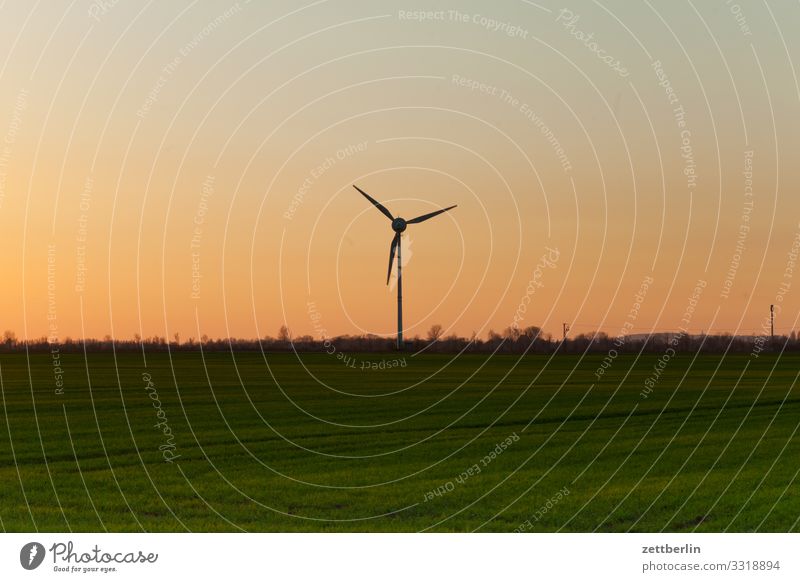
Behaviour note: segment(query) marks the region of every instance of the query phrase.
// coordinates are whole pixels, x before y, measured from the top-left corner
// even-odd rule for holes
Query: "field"
[[[580,531],[797,531],[800,514],[800,391],[796,384],[800,357],[680,355],[670,361],[646,398],[641,394],[658,356],[619,356],[601,380],[594,377],[602,356],[454,357],[442,355],[405,356],[405,366],[376,366],[388,355],[358,354],[346,362],[328,354],[191,353],[133,353],[61,354],[63,394],[58,393],[51,354],[0,354],[3,412],[0,416],[0,524],[5,531]]]

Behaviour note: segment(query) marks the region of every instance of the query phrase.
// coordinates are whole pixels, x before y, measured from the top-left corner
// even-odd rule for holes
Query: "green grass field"
[[[181,353],[148,353],[146,366],[140,353],[62,354],[64,394],[57,394],[50,354],[0,354],[3,412],[0,416],[0,524],[5,531],[515,531],[797,531],[800,514],[800,437],[800,392],[796,384],[800,356],[679,356],[670,363],[647,399],[640,394],[657,356],[620,356],[599,383],[593,375],[602,357],[494,357],[406,356],[406,368],[359,370],[363,360],[377,361],[381,355],[357,355],[354,369],[326,354],[271,354]]]

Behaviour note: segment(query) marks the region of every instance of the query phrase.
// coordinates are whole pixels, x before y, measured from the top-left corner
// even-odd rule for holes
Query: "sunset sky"
[[[295,334],[394,334],[396,296],[385,279],[392,232],[388,220],[351,187],[354,183],[406,219],[457,203],[458,208],[406,231],[404,283],[407,336],[422,335],[437,322],[449,333],[484,335],[510,326],[524,301],[523,322],[560,336],[562,322],[571,322],[573,334],[599,329],[615,335],[628,320],[636,333],[673,330],[758,332],[771,304],[779,305],[775,328],[781,333],[800,328],[800,266],[790,262],[800,249],[800,39],[788,23],[800,20],[800,4],[678,1],[534,3],[523,0],[396,3],[381,1],[155,2],[5,2],[0,10],[0,214],[5,250],[0,256],[2,325],[21,338],[83,336],[274,336],[283,323]],[[681,322],[698,281],[705,284],[687,324]],[[638,291],[649,277],[653,281],[632,317]],[[319,316],[317,328],[309,315],[310,302]]]

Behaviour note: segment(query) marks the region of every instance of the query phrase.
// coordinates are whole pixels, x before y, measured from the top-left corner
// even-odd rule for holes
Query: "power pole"
[[[570,328],[569,324],[565,322],[566,323],[562,323],[562,344],[566,339],[567,333],[570,329]]]
[[[774,344],[774,305],[771,305],[770,308],[771,331],[771,340]]]

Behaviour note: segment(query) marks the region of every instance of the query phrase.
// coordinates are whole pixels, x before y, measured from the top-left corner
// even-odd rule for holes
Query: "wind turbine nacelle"
[[[392,227],[395,232],[400,233],[404,232],[407,228],[407,221],[402,218],[398,217],[393,219],[392,223]]]

